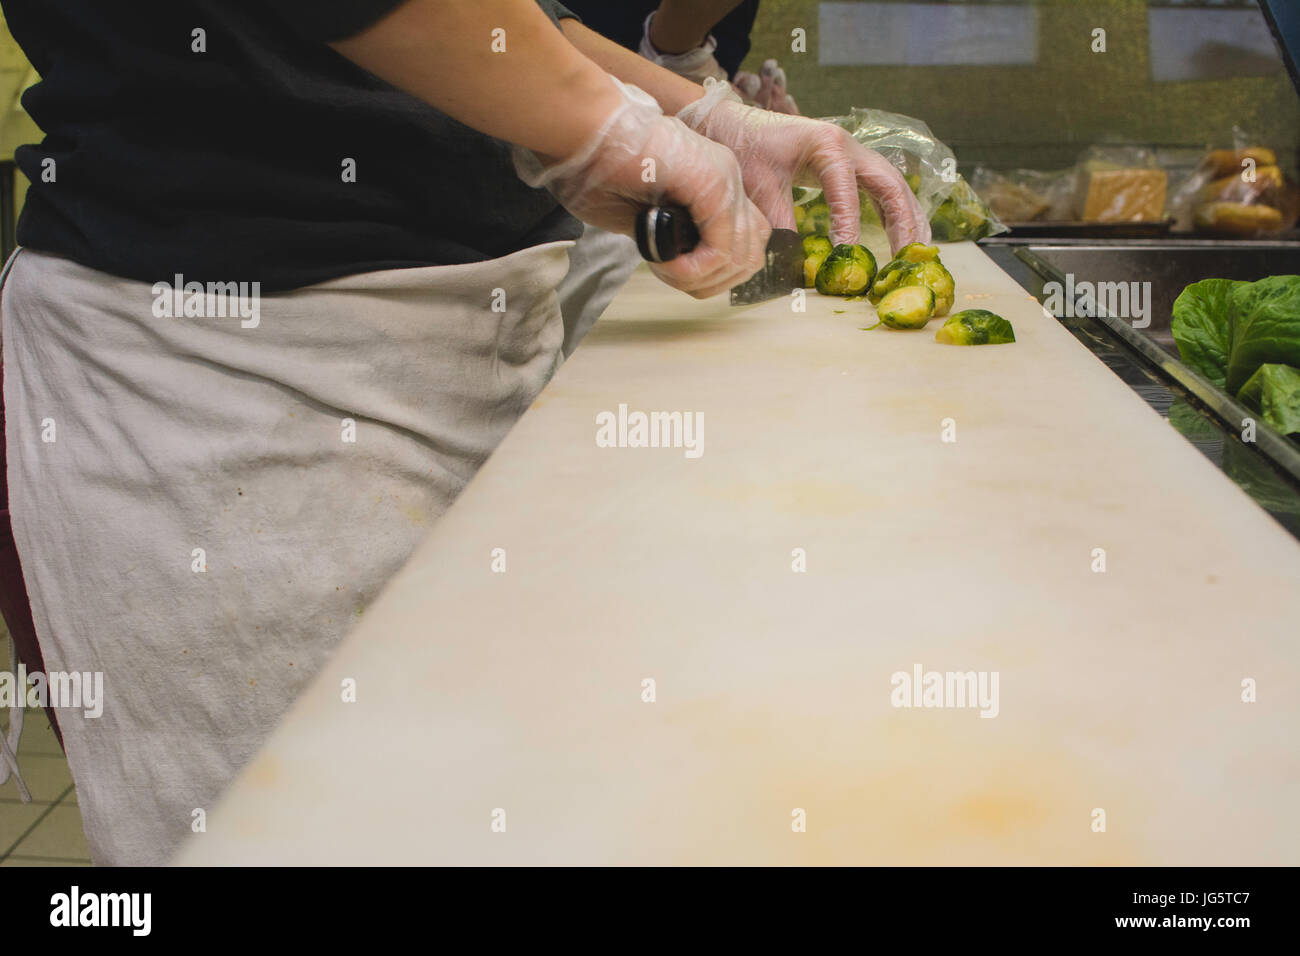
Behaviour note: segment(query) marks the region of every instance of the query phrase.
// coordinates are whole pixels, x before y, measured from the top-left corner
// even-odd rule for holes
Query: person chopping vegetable
[[[667,284],[700,298],[722,292],[759,268],[770,224],[792,226],[790,183],[809,175],[821,183],[834,210],[837,242],[857,239],[859,185],[874,197],[895,246],[929,237],[918,203],[894,169],[834,126],[745,106],[725,83],[706,90],[587,30],[558,2],[526,0],[146,0],[123,6],[84,0],[3,0],[9,26],[43,79],[23,99],[47,137],[15,157],[32,184],[0,295],[10,516],[46,669],[103,674],[102,716],[64,707],[57,712],[92,855],[99,864],[160,864],[205,815],[325,659],[544,386],[560,360],[562,325],[555,297],[578,221],[629,235],[638,210],[663,203],[684,206],[700,232],[695,250],[652,268]],[[463,639],[431,626],[430,640]]]
[[[744,101],[777,112],[798,114],[797,105],[786,91],[786,75],[774,58],[765,61],[758,76],[738,69],[750,48],[749,36],[759,7],[759,0],[634,0],[613,4],[597,0],[572,0],[569,5],[587,27],[662,67],[696,83],[730,80]],[[639,265],[640,256],[635,243],[626,236],[588,225],[569,254],[570,268],[557,290],[565,329],[563,350],[566,357],[571,355]]]

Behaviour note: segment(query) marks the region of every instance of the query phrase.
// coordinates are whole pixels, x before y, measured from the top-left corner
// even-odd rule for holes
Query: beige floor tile
[[[16,803],[2,803],[0,807],[0,856],[5,855],[26,830],[36,822],[49,807],[41,805]]]
[[[57,803],[73,782],[65,759],[61,756],[35,755],[20,755],[18,765],[34,803],[46,804]],[[0,798],[6,798],[5,803],[19,797],[16,781],[12,777],[0,787]]]
[[[50,857],[89,859],[89,850],[84,834],[79,808],[71,805],[62,804],[53,808],[34,830],[12,850],[12,855],[32,857]]]
[[[90,867],[94,864],[89,860],[52,860],[40,858],[19,858],[9,857],[0,862],[0,867],[57,867]]]
[[[58,742],[48,718],[43,710],[28,710],[25,715],[22,736],[19,747],[19,755],[35,754],[44,755],[63,756],[63,752]]]

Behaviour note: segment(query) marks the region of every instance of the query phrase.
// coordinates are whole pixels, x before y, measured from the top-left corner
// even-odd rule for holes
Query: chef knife
[[[803,259],[802,242],[795,230],[773,229],[766,248],[764,266],[747,281],[731,289],[730,300],[733,306],[751,304],[786,295],[802,285]],[[695,248],[699,238],[698,232],[687,211],[680,206],[658,206],[645,209],[638,215],[635,225],[636,242],[642,257],[651,262],[666,262]]]
[[[735,306],[747,305],[789,295],[794,288],[802,287],[804,258],[801,239],[793,229],[773,228],[766,246],[764,266],[749,279],[730,290],[730,305]]]

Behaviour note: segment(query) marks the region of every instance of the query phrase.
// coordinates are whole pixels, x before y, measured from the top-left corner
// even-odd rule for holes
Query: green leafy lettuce
[[[1172,310],[1171,330],[1183,362],[1221,388],[1225,387],[1231,335],[1232,293],[1235,286],[1248,284],[1226,279],[1207,279],[1187,286],[1175,301]]]
[[[1174,303],[1171,330],[1183,361],[1207,379],[1263,414],[1265,421],[1284,434],[1300,433],[1300,276],[1271,276],[1252,283],[1213,278],[1188,285]]]
[[[1259,367],[1238,393],[1239,399],[1249,407],[1262,413],[1264,420],[1283,434],[1300,434],[1300,369],[1280,364],[1264,364]]]
[[[1273,276],[1234,288],[1231,296],[1234,313],[1231,317],[1232,336],[1227,371],[1227,389],[1235,394],[1260,366],[1267,363],[1277,363],[1300,367],[1300,276]]]

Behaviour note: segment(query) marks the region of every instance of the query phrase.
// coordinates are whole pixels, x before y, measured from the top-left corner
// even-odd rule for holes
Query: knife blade
[[[754,276],[730,290],[730,305],[735,306],[748,305],[787,295],[794,289],[803,285],[803,257],[802,240],[793,229],[773,228],[766,247],[764,265]]]
[[[766,246],[764,266],[749,279],[730,290],[730,302],[732,306],[748,305],[789,294],[793,289],[802,286],[804,257],[801,238],[795,231],[788,229],[773,229]],[[642,209],[635,222],[635,236],[639,253],[649,262],[667,262],[694,249],[699,239],[698,231],[686,210],[678,206],[656,206]]]

